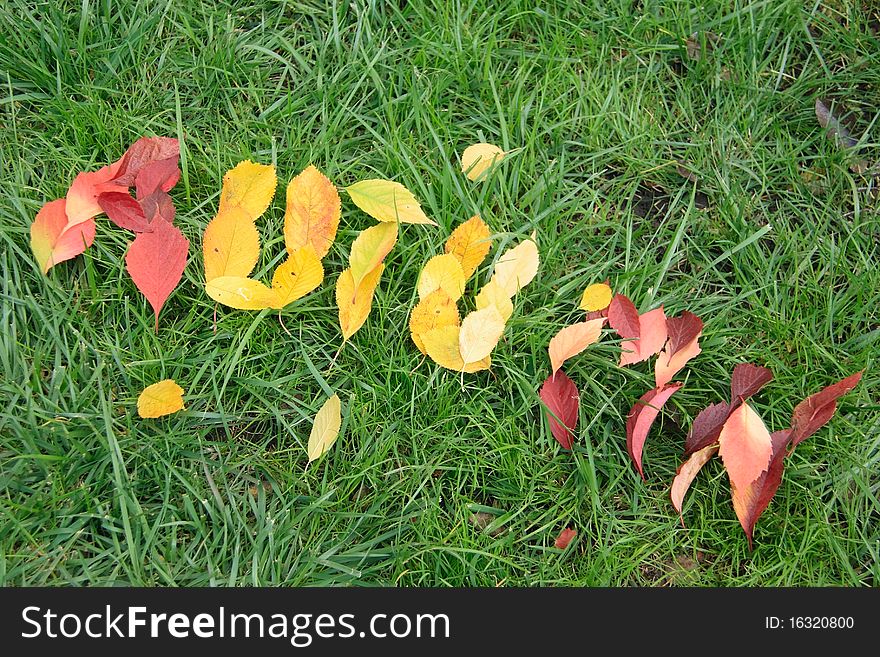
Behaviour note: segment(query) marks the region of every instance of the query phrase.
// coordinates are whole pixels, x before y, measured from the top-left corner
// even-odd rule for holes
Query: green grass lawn
[[[852,157],[827,138],[813,113],[816,98],[847,114],[862,157],[876,161],[880,78],[878,7],[867,2],[744,1],[622,0],[607,2],[422,2],[9,0],[0,7],[0,272],[0,365],[0,584],[524,586],[528,585],[877,585],[880,581],[880,372],[880,240],[876,179],[851,171]],[[440,227],[406,226],[390,255],[370,319],[330,366],[341,342],[333,291],[356,233],[374,223],[343,195],[343,217],[320,290],[284,310],[284,332],[275,313],[217,310],[204,291],[200,236],[217,209],[222,174],[244,158],[277,165],[280,183],[276,200],[259,222],[264,248],[255,275],[266,281],[282,255],[283,187],[310,162],[341,186],[379,175],[408,185]],[[180,138],[182,178],[173,192],[179,225],[191,242],[191,261],[154,334],[152,311],[122,267],[129,234],[99,217],[95,246],[42,276],[29,249],[29,225],[42,203],[64,195],[75,174],[114,161],[142,134]],[[584,286],[607,278],[643,311],[662,303],[672,315],[688,308],[704,319],[703,353],[684,369],[685,387],[669,401],[646,446],[644,483],[625,454],[625,414],[653,382],[649,366],[617,367],[618,345],[607,338],[565,366],[582,393],[578,438],[573,454],[560,449],[546,428],[536,390],[550,371],[545,346],[560,326],[584,317],[577,305]],[[725,398],[732,366],[746,361],[771,367],[776,377],[753,401],[771,429],[785,428],[797,401],[860,368],[865,379],[839,406],[838,415],[789,459],[781,488],[757,527],[753,553],[737,521],[720,461],[711,463],[693,485],[682,525],[667,496],[690,423],[700,408]],[[494,249],[468,287],[467,299],[487,279],[498,252],[537,228],[542,264],[538,278],[520,294],[490,371],[462,377],[422,360],[406,329],[418,272],[458,223],[479,211],[495,233]],[[304,444],[328,385],[344,400],[343,434],[331,452],[308,468]],[[168,376],[186,388],[186,411],[160,420],[138,419],[134,401],[143,387]],[[483,139],[519,151],[485,184],[473,184],[460,173],[458,153]],[[688,56],[686,38],[695,31],[709,36],[696,59]],[[565,525],[580,533],[565,553],[552,546]]]

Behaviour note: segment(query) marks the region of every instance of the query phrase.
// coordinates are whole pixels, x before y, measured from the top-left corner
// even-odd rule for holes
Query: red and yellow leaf
[[[31,226],[31,247],[41,271],[45,274],[52,267],[59,263],[73,258],[82,253],[93,243],[95,235],[95,222],[92,218],[69,227],[65,208],[66,202],[64,198],[46,203],[40,210]]]
[[[341,201],[337,190],[330,180],[313,165],[310,165],[291,181],[287,187],[284,232],[286,247],[289,253],[310,244],[320,260],[328,253],[335,239],[340,219]]]
[[[718,439],[720,455],[733,485],[743,491],[753,482],[767,469],[772,455],[772,442],[770,434],[761,418],[747,403],[744,403],[730,414],[722,429]]]
[[[683,500],[691,484],[699,472],[703,467],[718,451],[718,447],[715,443],[695,452],[683,463],[679,467],[672,484],[670,495],[672,503],[676,510],[681,514],[683,506]]]

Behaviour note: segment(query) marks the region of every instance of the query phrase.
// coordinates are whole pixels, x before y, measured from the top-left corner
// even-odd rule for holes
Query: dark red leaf
[[[175,209],[171,197],[159,188],[152,193],[141,200],[141,204],[146,218],[152,223],[158,219],[163,220],[168,223],[173,223],[175,216]]]
[[[636,339],[640,338],[640,324],[638,312],[631,300],[625,296],[617,293],[612,300],[608,308],[608,321],[610,326],[624,339]]]
[[[774,496],[781,482],[787,446],[791,438],[791,429],[771,433],[772,451],[770,461],[767,469],[754,481],[748,486],[743,489],[739,489],[731,483],[731,490],[734,507],[739,520],[748,538],[750,549],[752,545],[753,532],[756,523]]]
[[[688,456],[716,442],[725,423],[733,409],[728,403],[720,402],[711,405],[703,409],[695,418],[685,443],[685,456]]]
[[[164,192],[170,191],[178,181],[181,173],[178,164],[177,156],[155,161],[146,165],[137,173],[135,181],[137,199],[143,199],[160,189]]]
[[[555,541],[555,547],[562,550],[566,549],[570,543],[577,535],[577,531],[570,528],[563,528],[560,532]]]
[[[793,413],[791,432],[792,446],[795,446],[810,436],[827,423],[835,412],[837,399],[851,390],[858,384],[863,372],[858,372],[830,386],[809,397],[796,406]]]
[[[630,410],[627,419],[626,427],[628,452],[643,479],[644,475],[642,464],[642,454],[644,445],[651,426],[665,403],[684,384],[679,382],[666,385],[662,387],[653,389],[642,396]]]
[[[162,137],[143,137],[130,146],[121,159],[113,182],[130,187],[134,185],[138,174],[145,166],[155,161],[179,157],[179,144],[177,139]]]
[[[666,349],[670,358],[683,348],[689,345],[693,340],[699,336],[703,328],[703,324],[702,320],[691,312],[685,311],[679,316],[666,318],[668,339]]]
[[[773,376],[772,372],[767,368],[747,363],[741,363],[734,367],[731,379],[731,405],[738,405],[741,400],[746,400],[756,393],[767,383],[772,380]]]
[[[561,369],[545,380],[539,392],[540,400],[548,407],[545,411],[552,434],[562,447],[571,450],[574,436],[573,432],[576,427],[578,419],[579,395],[577,388]]]
[[[149,222],[140,203],[127,193],[117,192],[101,193],[97,198],[98,204],[112,222],[122,228],[140,233],[149,230]]]
[[[152,227],[153,231],[140,233],[131,245],[126,256],[126,267],[137,287],[148,300],[154,311],[157,331],[159,314],[165,301],[179,282],[185,267],[188,253],[189,243],[178,228],[169,223],[158,221]]]

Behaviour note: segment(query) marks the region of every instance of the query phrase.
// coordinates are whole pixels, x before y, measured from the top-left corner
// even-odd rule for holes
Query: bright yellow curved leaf
[[[514,247],[507,250],[500,258],[495,268],[493,277],[509,297],[511,297],[533,280],[537,273],[539,265],[539,255],[537,246],[533,238],[529,238]]]
[[[465,149],[461,156],[462,170],[470,180],[475,181],[479,180],[484,177],[486,173],[504,158],[505,152],[497,146],[487,143],[478,143],[470,146]]]
[[[143,418],[156,418],[177,412],[184,408],[183,396],[184,391],[173,379],[167,379],[146,387],[140,394],[137,401],[138,415]]]
[[[398,224],[380,223],[362,231],[352,244],[349,260],[354,287],[359,286],[363,279],[381,263],[396,243],[398,235]]]
[[[499,284],[497,280],[493,278],[480,290],[475,299],[477,310],[481,310],[491,306],[495,307],[505,322],[509,319],[513,312],[514,307],[511,299],[506,292]]]
[[[588,312],[594,312],[603,310],[610,305],[613,295],[611,288],[605,283],[596,283],[587,287],[584,291],[579,307]]]
[[[274,166],[254,163],[249,160],[244,160],[224,175],[219,207],[220,212],[236,208],[240,209],[253,220],[263,214],[273,199],[277,184],[277,180]]]
[[[465,364],[477,362],[488,356],[497,344],[504,330],[505,322],[495,306],[490,305],[486,308],[469,313],[462,321],[459,338],[459,351]]]
[[[206,283],[206,293],[214,300],[229,307],[244,310],[258,310],[266,308],[279,308],[279,300],[276,291],[255,280],[249,278],[236,276],[222,276],[211,280]]]
[[[489,228],[479,215],[475,215],[455,229],[445,243],[445,253],[455,255],[461,264],[465,279],[469,278],[483,261],[491,248],[490,232]]]
[[[337,439],[341,425],[341,404],[338,395],[334,394],[326,400],[315,416],[309,438],[307,450],[309,458],[309,463],[317,459],[329,450]]]
[[[290,254],[309,243],[319,258],[323,258],[328,252],[335,239],[340,219],[341,201],[336,188],[328,178],[312,165],[310,165],[289,182],[286,193],[286,207],[284,225],[284,235],[287,250]]]
[[[340,325],[345,341],[351,338],[364,324],[371,310],[374,293],[385,265],[380,263],[377,267],[366,275],[359,286],[355,287],[353,278],[350,269],[344,270],[337,281],[336,292],[336,299],[338,307]]]
[[[438,289],[423,298],[412,311],[409,324],[412,339],[422,354],[427,354],[421,335],[431,330],[446,326],[458,326],[460,322],[458,310],[455,303],[444,290]]]
[[[420,273],[417,284],[418,296],[423,299],[436,290],[443,290],[453,301],[457,301],[463,295],[465,286],[465,276],[459,261],[453,254],[433,256],[425,265]]]
[[[459,372],[470,373],[490,368],[491,360],[489,356],[479,361],[466,364],[461,355],[459,347],[460,327],[456,326],[443,326],[429,331],[422,335],[424,346],[429,357],[437,364],[448,369]]]
[[[260,244],[258,231],[252,218],[243,208],[231,208],[219,212],[206,228],[203,237],[203,249],[205,276],[207,281],[224,276],[248,277],[258,261]]]
[[[272,288],[276,292],[278,308],[282,308],[317,288],[323,280],[324,273],[321,261],[310,244],[296,250],[280,265],[276,269],[273,275]]]
[[[417,199],[406,187],[399,183],[382,179],[367,179],[345,188],[354,203],[367,214],[379,221],[384,222],[438,225],[424,214]]]

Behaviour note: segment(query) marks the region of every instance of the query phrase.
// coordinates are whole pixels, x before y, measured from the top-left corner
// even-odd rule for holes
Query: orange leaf
[[[740,489],[745,489],[767,469],[772,453],[772,443],[770,434],[761,418],[746,402],[730,414],[722,429],[718,440],[720,447],[719,452],[733,485]]]
[[[326,255],[335,239],[340,219],[341,201],[336,186],[315,167],[310,165],[291,181],[287,187],[284,232],[287,251],[291,255],[298,249],[308,244],[313,247],[319,259]]]
[[[673,481],[670,496],[674,507],[681,515],[684,496],[688,490],[692,482],[699,472],[708,461],[718,450],[718,446],[714,444],[706,447],[692,454],[689,459],[680,465]]]
[[[666,318],[662,306],[661,307],[639,315],[639,338],[630,340],[624,340],[621,345],[622,351],[619,363],[620,367],[641,362],[660,352],[667,338]],[[609,322],[611,316],[609,311]]]
[[[82,253],[93,243],[95,235],[95,222],[92,218],[73,226],[67,228],[68,220],[65,210],[66,202],[64,198],[46,203],[40,210],[31,226],[31,247],[42,272],[47,273],[50,268],[63,261],[71,259]]]
[[[554,374],[566,360],[582,352],[590,345],[598,341],[601,335],[601,331],[605,321],[605,317],[593,320],[582,322],[563,328],[551,339],[548,349]]]

